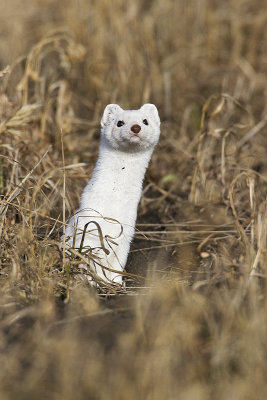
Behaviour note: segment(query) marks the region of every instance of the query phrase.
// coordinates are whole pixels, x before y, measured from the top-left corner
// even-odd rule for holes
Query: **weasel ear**
[[[104,127],[114,121],[116,117],[119,113],[123,111],[123,110],[119,105],[115,104],[110,104],[108,105],[107,105],[104,111],[101,121],[101,127]]]
[[[153,117],[153,118],[157,124],[158,125],[160,125],[160,120],[159,116],[158,111],[155,105],[150,103],[146,103],[148,104],[144,104],[140,109],[140,110],[148,115]]]

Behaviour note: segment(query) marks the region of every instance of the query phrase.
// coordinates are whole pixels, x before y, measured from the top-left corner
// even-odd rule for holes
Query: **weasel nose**
[[[138,134],[139,133],[141,129],[140,125],[136,124],[131,127],[131,131],[136,134]]]

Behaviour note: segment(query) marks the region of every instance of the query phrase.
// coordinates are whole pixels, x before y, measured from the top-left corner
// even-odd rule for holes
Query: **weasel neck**
[[[120,177],[123,181],[123,184],[127,186],[132,184],[130,178],[132,178],[134,183],[140,181],[141,185],[152,154],[153,149],[149,149],[145,151],[135,152],[126,152],[114,149],[103,141],[102,140],[97,161],[92,177],[107,180],[110,182],[113,180],[117,180],[118,184],[122,183]]]
[[[152,154],[153,148],[142,152],[128,153],[117,150],[107,146],[102,141],[99,151],[99,155],[92,176],[84,190],[81,201],[80,208],[93,208],[105,216],[126,220],[131,214],[133,219],[136,218],[137,206],[140,200],[142,189],[142,185],[145,173]]]

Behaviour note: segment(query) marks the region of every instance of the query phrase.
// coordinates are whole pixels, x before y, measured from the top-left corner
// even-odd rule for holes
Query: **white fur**
[[[91,260],[89,264],[92,271],[106,281],[122,283],[122,272],[126,263],[131,241],[134,235],[138,204],[141,196],[143,179],[154,148],[159,139],[160,131],[160,121],[156,107],[152,104],[145,104],[138,110],[124,110],[116,104],[110,104],[105,108],[101,122],[101,141],[98,158],[92,176],[82,194],[79,208],[75,214],[70,220],[66,229],[66,247],[79,249],[85,224],[89,223],[87,227],[83,244],[83,252],[87,250],[96,258],[97,264]],[[142,128],[137,135],[131,131],[131,126],[138,124]],[[104,246],[108,251],[104,252],[99,235],[99,228],[101,229],[104,240]],[[123,121],[124,125],[120,127],[117,126],[118,121]],[[107,268],[115,270],[113,272],[101,267],[99,264]],[[143,122],[146,118],[148,125]]]

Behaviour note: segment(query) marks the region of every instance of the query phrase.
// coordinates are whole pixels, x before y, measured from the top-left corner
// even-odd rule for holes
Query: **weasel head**
[[[123,110],[118,104],[108,104],[105,109],[101,121],[101,133],[102,137],[112,148],[127,152],[137,152],[152,149],[158,142],[160,134],[160,120],[156,106],[153,104],[145,104],[138,110]]]

